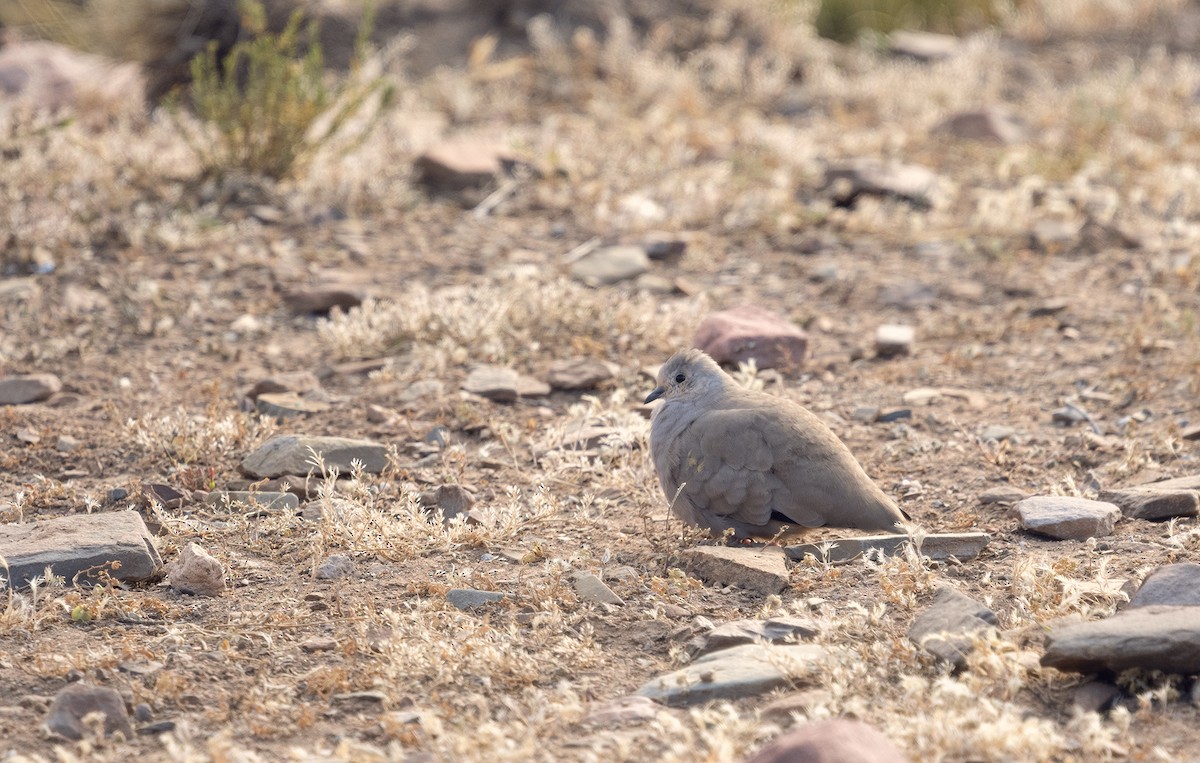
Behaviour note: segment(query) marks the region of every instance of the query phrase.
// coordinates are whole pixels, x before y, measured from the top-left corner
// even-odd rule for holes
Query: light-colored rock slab
[[[210,506],[225,508],[235,508],[239,510],[247,510],[260,509],[268,511],[281,511],[294,510],[299,507],[299,499],[296,495],[284,492],[224,491],[212,491],[205,498],[205,503]]]
[[[352,472],[352,461],[361,462],[367,473],[381,473],[387,465],[387,450],[383,444],[371,441],[329,436],[315,436],[286,434],[273,437],[246,457],[241,464],[241,470],[249,476],[257,478],[273,478],[288,475],[304,475],[316,472],[314,452],[321,456],[326,470],[336,469],[344,477]]]
[[[638,246],[613,246],[599,248],[587,254],[571,264],[569,271],[573,278],[590,286],[605,286],[636,278],[650,268],[650,260],[644,249]]]
[[[0,554],[8,563],[7,576],[15,587],[24,587],[34,576],[43,576],[47,567],[68,582],[95,582],[101,569],[113,578],[124,581],[140,581],[153,577],[163,564],[142,517],[134,510],[57,517],[28,523],[0,525]]]
[[[1196,516],[1200,511],[1200,490],[1166,490],[1159,488],[1148,487],[1106,491],[1101,491],[1097,499],[1117,505],[1126,517],[1159,521],[1179,517]]]
[[[809,555],[818,559],[838,563],[848,562],[858,558],[871,551],[876,551],[887,557],[903,553],[906,545],[912,543],[912,537],[905,535],[879,535],[842,538],[820,544],[812,543],[789,546],[784,549],[790,558],[800,560]],[[978,556],[990,541],[990,536],[985,533],[930,534],[923,538],[920,550],[921,556],[936,561],[943,561],[952,557],[961,561],[973,559]]]
[[[1024,529],[1060,540],[1082,540],[1093,537],[1103,537],[1112,533],[1115,523],[1121,516],[1120,508],[1111,503],[1067,496],[1035,496],[1018,501],[1014,509]]]
[[[685,667],[658,677],[643,685],[636,693],[670,706],[689,706],[720,699],[735,699],[759,695],[786,684],[802,683],[811,676],[828,654],[824,648],[814,645],[769,646],[758,644],[748,644],[706,654]]]
[[[781,548],[771,546],[756,548],[717,546],[706,546],[686,550],[683,555],[688,570],[705,581],[720,585],[731,585],[766,594],[778,593],[788,587],[789,575],[786,564],[786,556]]]
[[[624,600],[619,596],[597,576],[591,573],[579,571],[572,575],[574,589],[582,601],[617,606],[624,606]]]

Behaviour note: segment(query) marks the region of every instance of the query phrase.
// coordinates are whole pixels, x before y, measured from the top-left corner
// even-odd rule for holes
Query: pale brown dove
[[[773,538],[785,524],[794,530],[825,525],[892,532],[907,517],[868,476],[849,450],[825,424],[802,406],[784,399],[741,387],[701,350],[684,350],[673,355],[659,370],[658,386],[644,401],[662,400],[652,414],[650,450],[660,483],[677,516],[684,521],[720,534],[732,529],[735,538]]]

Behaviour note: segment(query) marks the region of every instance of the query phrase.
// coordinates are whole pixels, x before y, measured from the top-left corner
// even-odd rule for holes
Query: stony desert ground
[[[1200,253],[1200,10],[1190,2],[1023,1],[992,26],[943,41],[870,38],[845,46],[815,36],[812,3],[771,6],[722,0],[579,28],[513,12],[504,34],[447,53],[437,66],[412,63],[435,26],[391,29],[369,71],[393,84],[396,97],[364,140],[330,141],[290,178],[202,177],[192,116],[140,104],[134,71],[87,59],[53,88],[4,76],[31,48],[0,46],[0,112],[0,451],[0,542],[12,570],[32,528],[58,527],[66,558],[135,511],[164,565],[198,553],[203,572],[192,593],[179,566],[134,582],[110,567],[92,587],[53,577],[5,593],[0,608],[0,755],[4,760],[355,761],[745,761],[778,736],[838,717],[873,725],[910,761],[1200,761],[1196,490],[1200,485]],[[815,556],[720,542],[673,523],[648,456],[647,375],[715,314],[747,304],[768,311],[808,348],[799,368],[730,367],[740,382],[801,403],[825,420],[912,518],[911,542],[889,554],[839,561],[856,531],[814,530]],[[692,663],[717,635],[754,644],[741,664]],[[72,719],[69,686],[114,690],[108,712]],[[988,534],[981,552],[928,558],[939,534]],[[910,629],[945,605],[952,640],[919,645]],[[287,466],[250,456],[282,434],[301,438]],[[357,462],[337,464],[333,442],[315,437],[353,438]],[[911,328],[897,346],[877,341],[885,326]]]

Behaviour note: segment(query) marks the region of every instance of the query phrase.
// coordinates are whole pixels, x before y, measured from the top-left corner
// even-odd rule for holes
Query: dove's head
[[[644,400],[645,405],[660,398],[667,402],[675,400],[700,400],[712,394],[719,394],[730,379],[711,357],[702,351],[694,349],[678,351],[663,364],[659,371],[657,379],[658,386]]]

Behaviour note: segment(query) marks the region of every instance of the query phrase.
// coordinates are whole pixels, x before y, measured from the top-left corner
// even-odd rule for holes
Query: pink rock
[[[806,724],[789,733],[778,738],[749,759],[745,763],[908,763],[908,759],[887,737],[870,725],[856,720],[835,719]]]
[[[726,364],[747,362],[753,358],[759,369],[774,368],[795,368],[802,364],[807,348],[807,334],[783,316],[753,305],[744,305],[710,315],[700,324],[695,336],[694,345],[708,353],[719,363]]]

